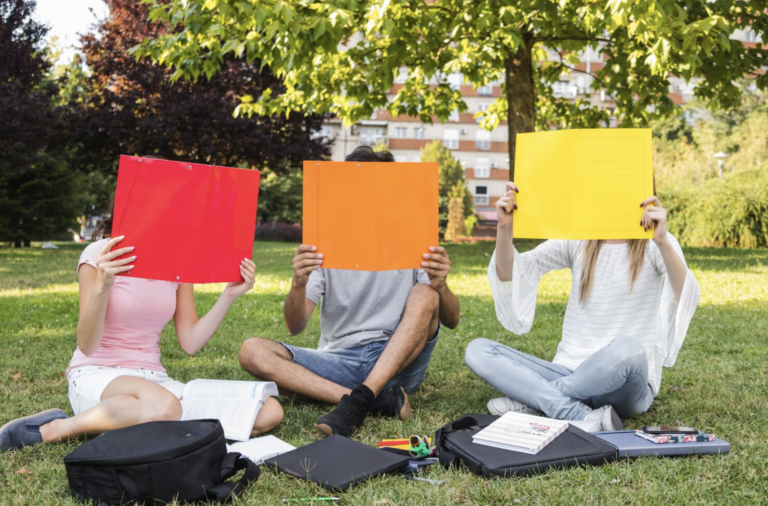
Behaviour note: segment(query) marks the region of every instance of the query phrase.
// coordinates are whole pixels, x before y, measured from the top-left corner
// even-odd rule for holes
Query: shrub
[[[471,238],[473,231],[479,220],[478,215],[472,214],[464,220],[465,227],[467,236]]]
[[[722,179],[712,179],[696,187],[660,195],[660,199],[669,212],[669,229],[684,245],[703,246],[719,246],[749,248],[764,247],[768,246],[768,171],[764,168],[750,168],[727,173]]]
[[[300,225],[281,222],[270,222],[258,225],[255,230],[255,240],[260,241],[278,241],[302,243],[302,229]]]

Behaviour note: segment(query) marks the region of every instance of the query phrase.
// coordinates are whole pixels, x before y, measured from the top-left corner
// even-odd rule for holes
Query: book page
[[[182,420],[215,419],[220,421],[224,430],[226,439],[241,441],[249,440],[254,423],[262,404],[260,399],[195,399],[182,399]]]
[[[237,452],[258,464],[262,463],[265,460],[288,452],[295,449],[295,447],[272,435],[269,435],[251,439],[247,441],[226,446],[229,452]]]
[[[188,382],[185,386],[183,394],[183,399],[187,400],[194,399],[245,399],[252,398],[259,399],[263,401],[270,395],[277,396],[277,388],[274,383],[269,382],[223,380],[198,379]]]

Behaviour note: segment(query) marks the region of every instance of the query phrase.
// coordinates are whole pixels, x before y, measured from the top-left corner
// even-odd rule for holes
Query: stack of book
[[[569,425],[568,421],[547,418],[518,413],[509,412],[473,436],[473,442],[480,444],[513,451],[535,454],[539,452],[567,429]]]

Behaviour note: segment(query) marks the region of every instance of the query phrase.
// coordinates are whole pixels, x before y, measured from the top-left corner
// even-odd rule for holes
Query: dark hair
[[[91,236],[91,240],[94,241],[99,240],[105,237],[110,237],[112,228],[115,203],[115,191],[113,191],[110,197],[109,210],[107,217],[100,222],[98,224],[94,229]]]
[[[350,154],[345,157],[345,161],[374,162],[394,162],[395,160],[393,155],[388,151],[375,151],[369,146],[359,146],[353,150]]]

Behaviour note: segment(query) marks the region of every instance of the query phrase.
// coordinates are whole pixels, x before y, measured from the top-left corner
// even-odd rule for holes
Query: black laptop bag
[[[558,469],[581,465],[600,465],[617,459],[616,448],[577,427],[571,426],[535,455],[472,443],[472,436],[499,418],[498,416],[478,414],[468,414],[457,419],[435,432],[435,443],[436,453],[441,464],[447,468],[464,466],[474,473],[486,477],[500,477],[523,476],[544,472],[549,469]]]
[[[218,420],[151,422],[107,432],[83,444],[65,457],[64,462],[72,495],[81,501],[112,504],[129,504],[134,502],[157,503],[205,500],[223,502],[240,493],[247,484],[258,479],[259,467],[249,459],[241,458],[239,453],[227,453],[223,429]],[[246,471],[236,483],[225,481],[240,470]]]

